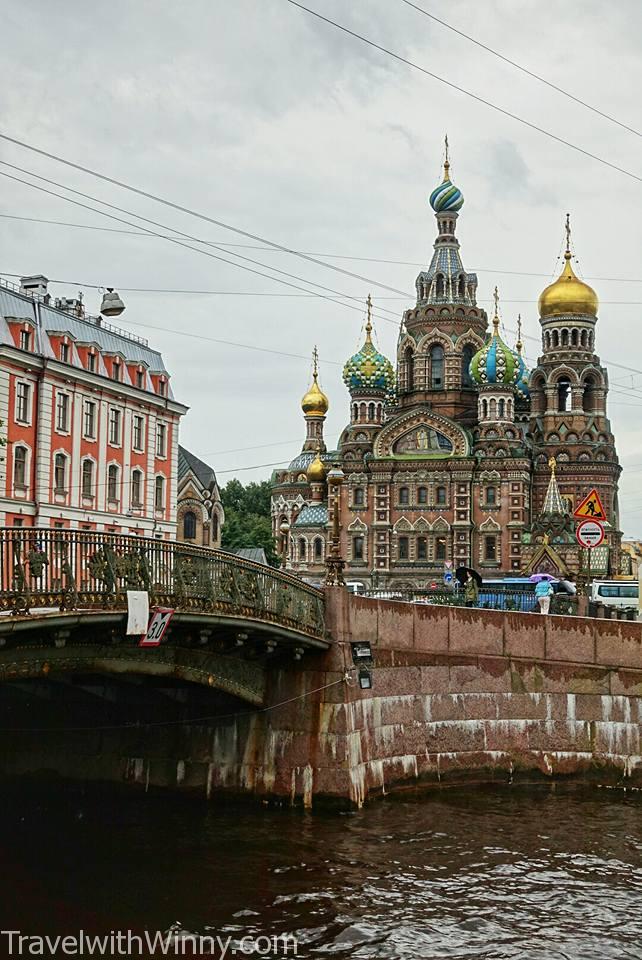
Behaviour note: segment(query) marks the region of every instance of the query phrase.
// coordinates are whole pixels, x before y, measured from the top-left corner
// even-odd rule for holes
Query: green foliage
[[[269,563],[273,566],[279,566],[279,560],[274,539],[272,535],[270,513],[270,481],[252,482],[244,486],[238,479],[231,479],[221,491],[221,498],[225,511],[225,522],[222,532],[222,548],[230,551],[250,547],[263,547]]]

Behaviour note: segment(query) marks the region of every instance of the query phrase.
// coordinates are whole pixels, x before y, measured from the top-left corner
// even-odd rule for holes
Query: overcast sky
[[[560,269],[564,214],[570,210],[579,273],[593,284],[601,300],[596,346],[611,375],[610,414],[624,471],[621,492],[625,536],[642,537],[642,377],[615,365],[642,369],[640,318],[642,299],[640,182],[569,149],[320,22],[283,0],[188,0],[184,3],[119,0],[97,5],[65,0],[8,0],[3,6],[3,79],[0,89],[1,131],[279,244],[319,254],[409,263],[327,260],[368,279],[354,279],[280,252],[229,247],[227,252],[195,245],[260,271],[266,267],[237,260],[236,253],[295,276],[281,278],[310,289],[310,281],[363,300],[371,290],[376,311],[379,348],[394,359],[399,316],[410,303],[418,266],[429,262],[436,225],[426,199],[440,177],[444,133],[451,143],[452,177],[467,198],[457,226],[465,267],[479,272],[479,298],[486,308],[497,283],[508,340],[521,311],[528,357],[538,356],[538,293]],[[309,383],[310,361],[202,341],[198,336],[234,341],[307,357],[318,343],[324,389],[331,399],[325,439],[333,447],[349,413],[340,367],[362,339],[363,312],[298,291],[162,239],[0,218],[0,274],[47,274],[55,295],[75,296],[84,283],[117,287],[128,307],[118,322],[163,351],[176,397],[191,407],[182,425],[182,443],[216,468],[221,484],[236,473],[244,481],[268,476],[272,467],[242,468],[287,461],[299,450],[305,433],[299,402]],[[638,1],[544,0],[416,0],[424,8],[622,122],[640,131],[642,5]],[[642,177],[642,140],[511,67],[397,0],[308,0],[307,5],[427,69]],[[228,245],[254,242],[10,145],[0,143],[0,158],[199,239]],[[131,230],[103,216],[0,177],[0,213]],[[219,292],[215,295],[129,292],[134,287]],[[83,292],[89,312],[97,312],[101,294],[87,287]],[[409,293],[405,299],[385,286]]]

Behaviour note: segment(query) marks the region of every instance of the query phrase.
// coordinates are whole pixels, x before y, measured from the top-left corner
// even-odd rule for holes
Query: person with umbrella
[[[531,581],[535,582],[535,595],[539,605],[541,614],[549,614],[550,608],[551,598],[554,592],[553,583],[555,578],[548,574],[535,574],[530,577]]]

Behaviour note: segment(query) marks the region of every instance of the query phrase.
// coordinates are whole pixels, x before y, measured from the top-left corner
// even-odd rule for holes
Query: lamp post
[[[325,582],[327,586],[345,586],[343,571],[345,562],[341,556],[340,543],[340,489],[345,475],[338,464],[334,464],[328,473],[326,479],[329,491],[334,495],[333,507],[331,545],[329,554],[326,559],[326,575]]]
[[[281,564],[284,570],[286,566],[288,547],[288,536],[290,528],[290,525],[287,520],[283,520],[278,528],[281,535]]]

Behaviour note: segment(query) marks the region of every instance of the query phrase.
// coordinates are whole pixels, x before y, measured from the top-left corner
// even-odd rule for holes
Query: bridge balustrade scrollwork
[[[271,622],[320,638],[325,637],[324,604],[322,592],[279,570],[239,558],[225,552],[170,541],[90,531],[31,528],[0,528],[0,611],[25,614],[35,608],[51,607],[63,610],[125,608],[129,590],[149,591],[150,603],[170,606],[177,609]]]

